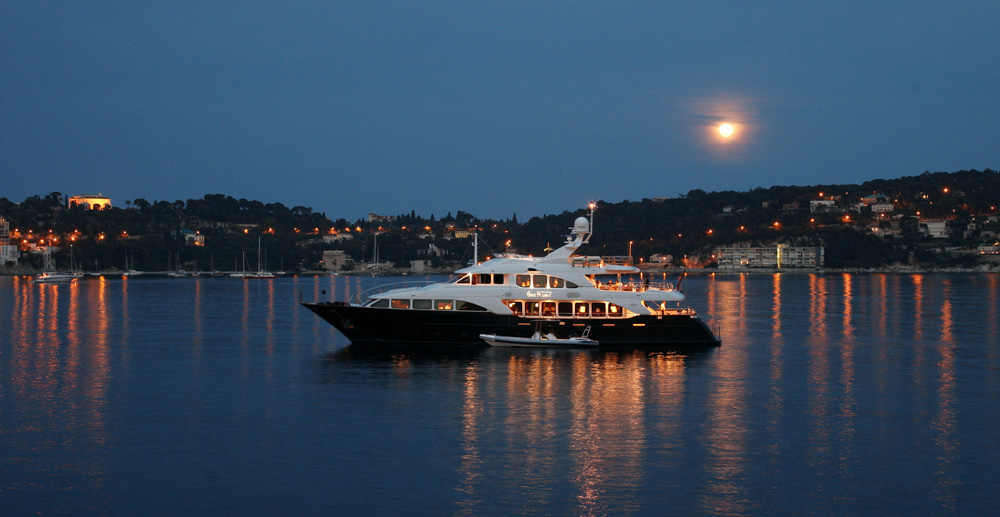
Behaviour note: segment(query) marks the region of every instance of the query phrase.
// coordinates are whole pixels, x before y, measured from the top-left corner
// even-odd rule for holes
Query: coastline
[[[974,268],[948,267],[893,266],[879,268],[698,268],[657,268],[641,267],[641,274],[686,275],[747,275],[796,274],[898,274],[902,275],[915,274],[1000,274],[1000,264],[982,264]],[[454,274],[457,269],[441,269],[442,270],[416,272],[401,270],[384,272],[381,276],[403,276],[448,275]],[[43,271],[32,268],[19,267],[0,271],[0,276],[36,276]],[[279,276],[319,276],[330,275],[331,271],[321,270],[309,270],[298,272],[290,272]],[[119,270],[110,270],[94,273],[85,273],[86,277],[115,276],[124,274]],[[338,271],[337,276],[367,276],[371,273],[364,271]],[[166,276],[169,271],[144,271],[141,276]],[[211,276],[211,272],[189,272],[190,276]]]

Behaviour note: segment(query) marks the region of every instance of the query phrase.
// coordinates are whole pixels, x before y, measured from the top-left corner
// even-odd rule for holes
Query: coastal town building
[[[869,205],[873,213],[890,213],[894,211],[894,206],[892,203],[884,202],[872,203],[874,204]]]
[[[783,244],[769,247],[724,247],[716,248],[715,253],[716,260],[720,269],[757,268],[818,268],[823,266],[824,250],[823,246],[807,247],[794,247]]]
[[[836,202],[833,200],[829,200],[821,199],[819,200],[811,200],[809,203],[811,213],[837,212]]]
[[[924,220],[919,222],[919,228],[921,232],[933,238],[949,238],[949,231],[946,220]]]
[[[322,265],[325,270],[334,271],[340,271],[353,268],[354,260],[342,250],[324,250],[322,257]]]
[[[181,233],[185,241],[185,245],[190,246],[205,246],[205,236],[196,231],[188,229],[182,229]]]
[[[81,206],[87,209],[96,210],[103,210],[108,208],[112,208],[111,199],[100,194],[95,195],[80,195],[69,197],[69,207],[72,208],[77,206]]]
[[[649,257],[649,263],[652,264],[662,265],[671,263],[673,260],[673,256],[669,254],[654,254]]]
[[[0,265],[5,266],[9,264],[16,265],[19,257],[19,247],[14,245],[10,245],[10,226],[8,221],[4,218],[0,216]]]

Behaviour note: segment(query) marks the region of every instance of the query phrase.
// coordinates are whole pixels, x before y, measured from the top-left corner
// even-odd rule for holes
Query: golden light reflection
[[[200,360],[202,354],[203,341],[202,336],[203,329],[202,306],[202,283],[200,278],[196,278],[194,286],[194,298],[192,310],[192,315],[194,332],[192,338],[195,357]]]
[[[69,284],[32,284],[27,277],[11,279],[14,293],[11,306],[4,306],[3,315],[11,318],[9,352],[4,358],[5,367],[3,381],[24,410],[36,414],[33,418],[11,420],[14,424],[3,429],[5,440],[29,447],[40,439],[39,430],[35,425],[39,420],[52,423],[65,440],[59,447],[88,450],[104,445],[108,440],[104,416],[110,367],[108,344],[109,316],[105,306],[108,302],[106,284],[99,282],[76,282]],[[100,456],[93,455],[87,463],[49,463],[42,457],[31,468],[64,477],[75,471],[85,473],[89,478],[100,479],[106,475]],[[8,327],[5,321],[0,327]]]
[[[773,301],[772,310],[772,337],[779,340],[781,336],[781,284],[782,274],[774,274],[772,277],[772,297]]]
[[[841,326],[844,335],[849,336],[853,334],[854,330],[852,323],[852,313],[853,307],[852,286],[853,276],[846,273],[842,275],[843,287],[842,302],[843,300],[843,318]]]
[[[959,441],[957,437],[956,380],[956,344],[953,333],[954,320],[950,280],[943,280],[942,284],[941,321],[941,336],[938,345],[939,354],[938,367],[938,410],[933,419],[933,428],[936,432],[935,443],[938,450],[935,491],[937,499],[952,509],[955,502],[955,489],[959,484],[955,477],[953,464],[959,448]]]
[[[921,339],[923,330],[923,303],[924,295],[923,291],[924,275],[917,274],[912,276],[914,292],[913,298],[915,301],[915,306],[913,312],[914,323],[913,328],[915,334],[914,338],[918,340]]]
[[[705,433],[706,458],[705,473],[711,479],[698,497],[706,513],[719,514],[743,514],[749,510],[744,477],[750,460],[747,450],[748,435],[750,426],[748,415],[747,362],[740,354],[719,354],[718,382],[713,383],[707,402],[708,422]]]
[[[483,407],[479,384],[480,374],[480,364],[475,361],[466,366],[463,387],[463,401],[461,459],[461,465],[459,469],[461,484],[457,489],[462,495],[457,502],[461,515],[475,515],[479,492],[478,485],[482,477],[481,432],[480,421],[482,417]]]
[[[826,311],[827,297],[826,278],[821,275],[812,274],[809,281],[810,285],[809,289],[810,295],[810,335],[821,341],[827,339],[826,320]]]
[[[648,354],[641,351],[596,354],[586,351],[495,350],[494,368],[484,368],[474,362],[463,371],[462,457],[459,484],[461,515],[475,515],[483,501],[476,494],[489,492],[494,487],[484,487],[483,447],[502,447],[501,455],[522,489],[518,504],[526,508],[547,508],[559,504],[551,484],[564,478],[576,487],[577,510],[571,513],[584,515],[605,514],[613,509],[632,514],[642,508],[639,493],[645,478],[650,451],[648,440],[650,429],[659,429],[658,440],[669,440],[669,429],[675,429],[679,419],[669,417],[671,412],[683,409],[684,356],[668,354]],[[502,400],[502,407],[483,407],[483,400]],[[505,392],[500,399],[487,393],[495,388]],[[666,412],[650,413],[651,409],[669,406]],[[566,472],[566,454],[569,453],[570,471]]]
[[[882,274],[875,277],[877,284],[878,293],[875,298],[878,302],[878,309],[875,315],[874,322],[874,328],[876,335],[883,339],[887,338],[888,328],[887,322],[891,319],[888,316],[888,302],[890,298],[888,291],[888,275]]]
[[[265,331],[267,352],[270,356],[274,352],[275,340],[275,321],[276,317],[275,282],[267,282],[265,286],[267,297],[267,303],[264,316],[265,320]]]
[[[996,275],[989,275],[988,280],[990,287],[988,291],[988,296],[990,311],[988,312],[994,316],[988,321],[990,335],[998,335],[998,322],[1000,322],[1000,297],[1000,278]]]

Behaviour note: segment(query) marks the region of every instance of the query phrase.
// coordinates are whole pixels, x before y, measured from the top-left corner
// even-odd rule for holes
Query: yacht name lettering
[[[532,291],[528,290],[527,293],[527,297],[532,298],[538,297],[547,298],[552,298],[552,291]]]

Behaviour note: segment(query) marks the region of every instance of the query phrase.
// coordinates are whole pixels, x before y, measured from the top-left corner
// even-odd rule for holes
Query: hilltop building
[[[389,215],[381,215],[374,213],[368,213],[368,222],[390,222],[395,220],[397,216]]]
[[[85,208],[93,210],[103,210],[108,208],[112,208],[111,199],[100,194],[96,195],[80,195],[69,197],[69,207],[82,206]]]

